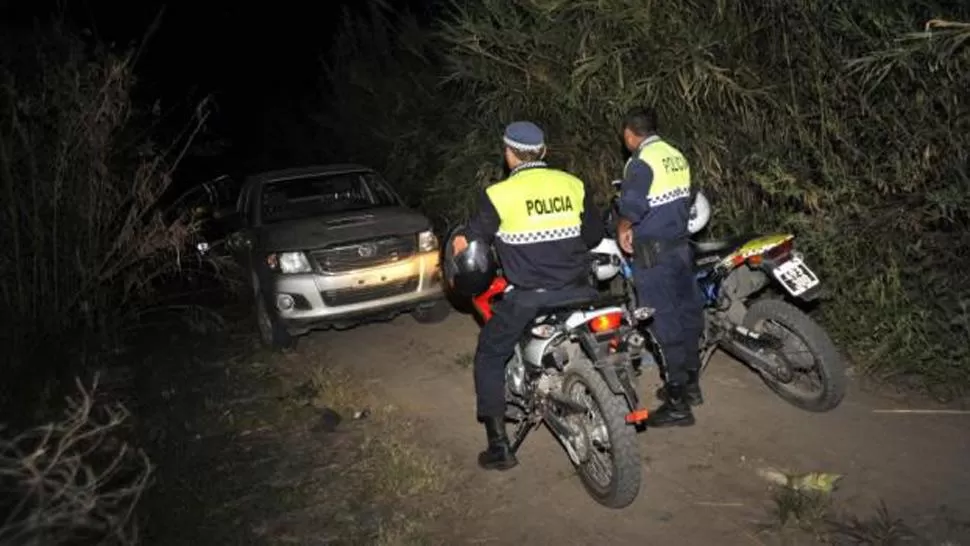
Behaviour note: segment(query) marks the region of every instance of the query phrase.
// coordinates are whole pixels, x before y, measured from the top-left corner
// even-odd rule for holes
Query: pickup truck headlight
[[[287,274],[307,273],[313,270],[306,256],[303,252],[283,252],[281,253],[268,255],[267,259],[267,263],[272,270]]]
[[[418,247],[419,251],[424,252],[434,251],[438,249],[438,239],[432,231],[425,231],[418,234]]]

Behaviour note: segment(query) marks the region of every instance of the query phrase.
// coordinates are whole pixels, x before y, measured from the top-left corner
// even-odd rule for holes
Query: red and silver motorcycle
[[[523,336],[506,366],[507,419],[514,423],[510,438],[512,450],[517,451],[532,430],[544,424],[562,445],[590,496],[604,506],[620,509],[630,505],[639,493],[641,478],[641,460],[636,436],[638,427],[648,417],[634,386],[634,371],[630,361],[629,344],[643,341],[632,325],[650,317],[651,309],[628,310],[622,298],[603,296],[590,300],[558,302],[555,306],[540,309],[530,328]],[[486,291],[473,299],[473,305],[483,321],[492,319],[492,306],[512,289],[500,272]]]

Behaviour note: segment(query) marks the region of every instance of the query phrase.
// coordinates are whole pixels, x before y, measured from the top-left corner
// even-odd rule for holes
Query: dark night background
[[[336,389],[316,372],[332,363],[324,349],[275,357],[260,349],[249,278],[217,251],[198,256],[196,242],[225,239],[213,207],[185,205],[211,196],[206,180],[310,163],[359,162],[374,168],[438,228],[464,222],[477,205],[482,188],[502,177],[501,131],[508,122],[529,118],[545,129],[551,163],[587,180],[603,206],[623,166],[617,125],[626,109],[649,103],[662,115],[660,133],[683,149],[714,213],[702,240],[751,233],[791,233],[825,287],[825,297],[811,312],[853,364],[855,373],[955,401],[970,391],[970,61],[970,4],[967,0],[747,1],[332,0],[324,1],[0,0],[0,364],[0,515],[13,504],[7,470],[28,468],[2,450],[8,431],[58,421],[77,385],[104,371],[104,400],[122,399],[133,411],[113,447],[142,446],[158,469],[158,481],[138,507],[148,536],[165,545],[165,536],[188,536],[181,544],[244,544],[201,536],[251,535],[250,522],[307,513],[304,544],[335,543],[320,533],[321,521],[339,523],[350,534],[384,532],[384,522],[410,527],[420,514],[460,530],[459,522],[434,510],[399,511],[399,500],[413,497],[410,481],[374,497],[354,492],[359,478],[328,458],[332,454],[365,462],[358,475],[396,484],[416,451],[383,452],[370,437],[425,441],[393,415],[353,424],[369,440],[343,453],[319,429]],[[323,343],[373,343],[399,376],[413,382],[417,368],[395,356],[408,352],[421,365],[450,366],[467,384],[474,338],[416,330],[414,341],[396,327],[387,334],[323,338]],[[199,104],[209,96],[213,107],[187,157],[176,163]],[[131,74],[127,56],[159,19]],[[355,345],[332,359],[351,368],[359,357]],[[611,524],[587,519],[570,522],[593,534]],[[456,357],[436,345],[435,335],[454,338]],[[350,388],[344,415],[354,415],[362,401]],[[333,486],[349,488],[347,502],[329,502]],[[479,493],[454,503],[469,516]],[[27,473],[18,488],[36,493],[35,476]],[[335,510],[323,519],[302,510],[309,506]],[[914,445],[906,433],[897,439],[899,450]],[[227,183],[220,206],[236,197]],[[123,500],[105,510],[127,514]],[[769,426],[766,445],[778,440]]]
[[[358,13],[366,11],[372,2],[337,0],[326,2],[304,2],[288,1],[268,3],[215,1],[191,2],[73,0],[64,2],[4,0],[0,5],[0,17],[9,27],[26,29],[60,14],[75,27],[90,30],[95,37],[118,46],[133,45],[146,38],[156,18],[160,23],[151,35],[135,70],[141,84],[136,88],[137,96],[158,99],[167,120],[183,124],[187,114],[205,95],[212,94],[217,108],[207,124],[201,143],[217,141],[226,147],[220,153],[189,157],[178,171],[177,183],[180,188],[223,173],[239,176],[248,171],[328,158],[326,149],[308,152],[299,145],[285,149],[280,138],[280,130],[294,138],[314,136],[305,131],[317,97],[327,82],[322,79],[321,56],[326,53],[345,10]],[[426,21],[435,13],[433,0],[387,0],[378,4],[396,12],[407,11]]]
[[[57,241],[70,222],[57,222],[61,158],[49,155],[83,148],[69,181],[84,197],[90,178],[128,185],[137,162],[123,154],[148,133],[153,144],[175,142],[202,98],[212,96],[216,109],[173,175],[177,192],[224,173],[237,180],[253,171],[312,163],[355,161],[380,169],[407,201],[442,225],[461,223],[474,208],[479,189],[501,176],[499,138],[503,126],[514,119],[532,119],[545,128],[552,163],[586,179],[602,202],[622,165],[615,125],[627,108],[646,102],[656,106],[662,119],[660,132],[683,148],[715,210],[708,236],[790,229],[813,254],[843,308],[822,306],[823,321],[852,352],[897,351],[905,373],[935,376],[940,383],[970,383],[966,338],[950,332],[970,323],[970,287],[963,267],[970,207],[969,170],[970,2],[954,0],[729,2],[712,11],[704,2],[458,2],[409,0],[257,3],[215,2],[0,0],[0,24],[26,34],[61,13],[74,29],[89,29],[91,40],[122,48],[137,44],[161,17],[136,65],[132,102],[140,115],[158,100],[162,123],[152,114],[114,124],[86,119],[71,96],[77,66],[64,70],[26,48],[6,56],[32,71],[3,89],[11,98],[7,139],[18,148],[8,170],[9,207],[11,245],[42,246],[45,236]],[[50,267],[7,293],[26,293],[50,286],[62,249],[52,250]],[[77,137],[92,146],[73,145],[61,134],[83,124],[83,129],[113,131],[111,143]],[[869,285],[863,263],[883,264],[891,273]],[[341,25],[344,9],[358,16],[353,25]],[[872,239],[892,240],[873,256]],[[325,80],[324,59],[335,74],[332,86]],[[34,192],[15,192],[15,184],[34,184]],[[31,217],[16,214],[20,210],[45,210]],[[29,107],[48,108],[33,118]]]

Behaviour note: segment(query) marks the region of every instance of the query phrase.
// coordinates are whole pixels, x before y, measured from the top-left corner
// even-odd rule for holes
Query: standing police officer
[[[542,129],[530,122],[520,121],[507,126],[504,136],[504,158],[511,172],[507,179],[489,186],[481,197],[477,213],[470,221],[465,236],[457,236],[452,243],[456,257],[468,247],[468,239],[494,245],[506,279],[513,288],[494,306],[492,318],[481,329],[474,360],[474,375],[477,403],[477,417],[485,426],[488,448],[478,456],[479,465],[486,469],[509,469],[517,464],[505,431],[505,366],[519,340],[537,314],[540,307],[568,300],[595,298],[597,294],[589,280],[591,263],[588,251],[599,243],[603,236],[602,220],[582,180],[563,171],[550,168],[542,161],[546,151]]]
[[[690,168],[683,154],[657,135],[657,114],[652,108],[636,108],[627,113],[623,121],[622,138],[631,155],[625,167],[619,203],[618,242],[621,248],[634,256],[634,278],[639,304],[655,308],[654,331],[665,357],[664,386],[657,394],[665,401],[648,419],[647,425],[656,427],[693,425],[695,420],[690,407],[703,402],[699,385],[699,339],[703,331],[702,299],[693,274],[693,256],[688,244],[688,223],[691,200]]]

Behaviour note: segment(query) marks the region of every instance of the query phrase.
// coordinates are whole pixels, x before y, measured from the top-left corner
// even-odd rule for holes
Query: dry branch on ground
[[[15,544],[25,546],[54,546],[78,540],[101,540],[103,544],[129,545],[137,542],[137,528],[133,516],[134,508],[146,487],[152,467],[146,456],[123,441],[128,412],[121,404],[100,404],[95,397],[96,383],[88,390],[78,381],[78,395],[68,400],[64,418],[0,440],[0,494],[3,498],[0,532],[0,544]]]

